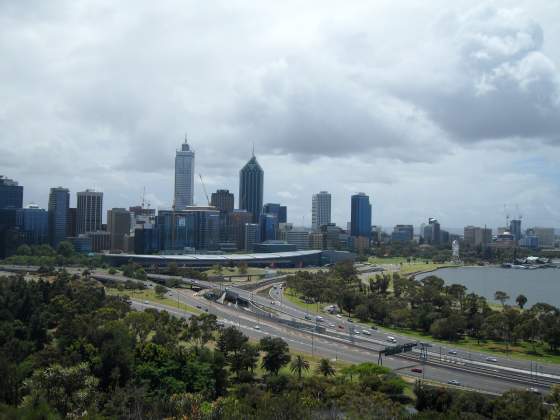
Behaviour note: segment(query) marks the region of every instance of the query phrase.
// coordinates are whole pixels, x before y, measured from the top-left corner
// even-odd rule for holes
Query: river
[[[515,299],[520,293],[528,298],[527,307],[539,302],[544,302],[560,308],[560,269],[556,268],[535,269],[531,270],[523,269],[509,269],[498,267],[461,267],[459,268],[443,268],[430,273],[419,274],[415,278],[419,280],[430,275],[435,275],[443,279],[447,285],[455,283],[464,285],[468,288],[468,292],[473,292],[479,295],[486,297],[489,302],[495,302],[494,293],[498,290],[506,292],[510,297],[508,304],[515,305]]]

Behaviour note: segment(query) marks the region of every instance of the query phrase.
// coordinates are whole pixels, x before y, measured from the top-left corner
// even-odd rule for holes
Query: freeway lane
[[[260,338],[266,333],[281,337],[287,341],[294,349],[331,358],[336,358],[350,362],[370,361],[377,362],[377,350],[382,346],[378,343],[383,343],[384,335],[365,340],[363,336],[357,337],[351,337],[362,347],[358,348],[349,343],[347,333],[342,335],[346,340],[337,337],[312,334],[308,331],[296,330],[264,319],[253,312],[249,312],[233,305],[229,306],[209,301],[191,291],[183,289],[171,289],[168,298],[214,313],[219,319],[225,319],[237,325],[246,332],[250,331],[249,337]],[[451,379],[457,380],[462,384],[473,389],[494,393],[501,393],[512,388],[525,388],[529,385],[510,380],[506,377],[493,377],[489,371],[484,376],[477,372],[457,370],[455,366],[435,366],[429,365],[424,367],[424,375],[426,379],[444,383]],[[289,310],[287,317],[297,317],[306,314],[298,308],[294,308],[283,302],[283,305],[271,304],[271,299],[240,289],[228,286],[228,288],[249,300],[251,298],[260,305],[266,305],[271,310]],[[385,357],[384,364],[389,367],[409,376],[419,376],[409,371],[412,367],[418,365],[418,361],[400,357]],[[206,282],[197,282],[200,286],[219,288],[219,286]],[[337,322],[341,321],[336,318],[325,314],[325,318]],[[146,282],[149,287],[154,287],[154,283]],[[111,276],[113,280],[119,280],[119,276]]]

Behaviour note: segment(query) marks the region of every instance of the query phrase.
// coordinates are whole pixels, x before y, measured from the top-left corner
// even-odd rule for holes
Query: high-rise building
[[[50,189],[48,208],[49,224],[49,239],[51,246],[56,248],[67,236],[67,224],[70,195],[68,188],[59,187]]]
[[[157,218],[157,225],[160,235],[160,242],[162,250],[214,250],[218,249],[219,241],[219,212],[215,207],[209,206],[190,206],[183,210],[159,210]]]
[[[17,182],[7,178],[0,175],[0,209],[9,209],[7,208],[15,209],[23,207],[23,186],[19,186]]]
[[[175,164],[174,204],[174,208],[177,210],[183,210],[185,207],[193,205],[194,187],[195,153],[190,148],[185,135],[185,141],[181,146],[181,150],[176,151]]]
[[[278,228],[278,219],[275,214],[264,213],[260,215],[260,219],[259,221],[261,237],[260,239],[262,242],[267,241],[276,240],[276,236]]]
[[[252,214],[245,210],[241,210],[235,209],[232,213],[228,215],[227,228],[227,241],[235,243],[237,250],[245,250],[245,225],[252,222]]]
[[[251,212],[253,223],[258,223],[262,212],[263,202],[264,171],[263,170],[257,161],[254,155],[251,158],[240,171],[239,200],[239,208]]]
[[[102,223],[103,194],[104,193],[88,189],[77,193],[76,227],[76,234],[79,235],[84,233],[93,232],[101,229]]]
[[[67,220],[67,224],[66,233],[67,237],[73,237],[77,236],[77,208],[75,207],[70,207],[68,210]]]
[[[215,192],[211,194],[211,205],[215,207],[222,213],[232,213],[234,209],[234,194],[228,190],[220,189]]]
[[[413,225],[396,225],[393,230],[391,237],[391,241],[396,242],[409,242],[413,240],[414,234],[414,230]]]
[[[18,209],[12,208],[8,208],[4,209],[0,209],[0,259],[2,259],[12,255],[16,252],[17,248],[24,243],[24,238],[20,228],[17,225],[17,213]]]
[[[111,233],[107,231],[101,230],[94,232],[90,232],[86,235],[90,238],[91,244],[91,250],[94,252],[108,251],[111,250]]]
[[[331,194],[326,191],[322,191],[312,196],[312,228],[314,231],[318,231],[322,225],[326,225],[331,223]]]
[[[125,240],[125,236],[129,235],[131,230],[131,213],[127,210],[123,208],[115,208],[107,210],[107,230],[110,234],[111,248],[112,252],[117,250],[124,251],[126,247]]]
[[[555,235],[554,228],[540,227],[533,227],[532,230],[534,234],[538,239],[539,247],[544,248],[550,248],[554,246],[555,240]]]
[[[488,246],[492,241],[492,229],[484,227],[484,228],[472,226],[466,226],[464,229],[464,237],[463,239],[465,244],[472,247],[481,246]]]
[[[310,241],[309,232],[305,230],[301,229],[293,229],[286,232],[286,241],[288,244],[292,244],[296,246],[296,250],[305,250],[309,249],[309,245]]]
[[[48,212],[45,210],[34,204],[30,204],[24,208],[16,210],[16,223],[22,232],[26,244],[33,245],[45,244],[48,243]]]
[[[428,225],[425,225],[423,232],[424,241],[429,244],[435,245],[439,245],[442,241],[441,234],[441,230],[439,222],[434,218],[429,218],[429,222]]]
[[[351,196],[351,236],[356,237],[361,237],[370,238],[371,234],[372,218],[372,207],[368,196],[364,193],[359,193]]]
[[[520,219],[512,219],[510,222],[510,232],[514,237],[516,241],[518,241],[522,238],[521,221]]]
[[[266,203],[263,207],[263,213],[267,213],[276,216],[278,223],[287,223],[287,207],[283,206],[278,203]]]
[[[259,224],[253,223],[246,223],[245,228],[245,236],[244,240],[245,246],[245,250],[248,252],[254,252],[256,244],[260,243],[260,233]]]

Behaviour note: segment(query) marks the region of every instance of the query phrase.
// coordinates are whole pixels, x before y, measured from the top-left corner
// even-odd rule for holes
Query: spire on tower
[[[252,143],[252,157],[255,157],[255,155],[254,148],[255,150],[254,144],[254,140]]]

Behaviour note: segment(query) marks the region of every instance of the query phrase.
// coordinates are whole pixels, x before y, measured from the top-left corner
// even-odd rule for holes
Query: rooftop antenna
[[[255,151],[254,140],[252,143],[252,156],[255,157]]]
[[[141,205],[142,209],[146,208],[145,207],[145,198],[146,188],[144,185],[143,189]]]
[[[185,132],[185,137],[184,142],[187,143],[188,143],[187,138],[187,132]]]

